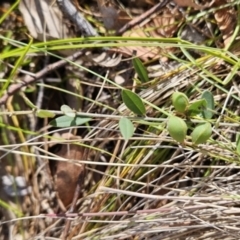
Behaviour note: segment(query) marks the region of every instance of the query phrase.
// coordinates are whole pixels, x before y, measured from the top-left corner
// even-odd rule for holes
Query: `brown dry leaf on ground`
[[[50,168],[54,179],[55,187],[59,197],[65,206],[66,207],[72,202],[78,181],[80,175],[84,175],[84,166],[76,161],[82,160],[83,154],[83,148],[78,145],[74,144],[60,144],[60,150],[55,153],[59,157],[69,160],[63,161],[54,161],[56,160],[50,162]],[[60,136],[67,140],[74,140],[79,141],[81,138],[68,133],[64,133]]]
[[[149,24],[149,27],[152,26],[153,30],[149,32],[152,33],[152,37],[164,37],[169,38],[174,36],[183,20],[183,16],[182,15],[179,11],[177,7],[175,7],[175,8],[171,10],[169,9],[164,9],[160,16],[158,16],[158,15],[152,18],[153,22],[149,23],[147,26],[147,28]]]
[[[178,31],[180,24],[181,26],[181,21],[182,17],[177,8],[171,10],[167,8],[160,13],[155,13],[151,18],[147,19],[142,23],[138,26],[135,26],[132,30],[128,31],[123,34],[124,37],[162,37],[166,38],[171,37]],[[173,48],[164,48],[164,50],[159,47],[140,47],[142,46],[136,47],[133,42],[133,46],[124,47],[120,47],[115,50],[124,54],[130,56],[136,51],[138,57],[144,61],[148,61],[148,60],[157,58],[162,57],[167,53],[175,51]]]
[[[122,26],[128,22],[130,18],[129,17],[126,12],[125,12],[121,10],[117,10],[114,6],[111,1],[109,1],[97,0],[98,6],[102,16],[102,20],[106,29],[109,30],[119,30]]]
[[[232,6],[228,6],[221,9],[216,10],[214,14],[214,16],[221,32],[222,32],[222,36],[224,41],[224,46],[226,47],[230,44],[232,40],[232,36],[235,30],[237,23],[237,11]],[[214,0],[212,6],[217,8],[225,5],[230,2],[227,0]]]
[[[203,7],[195,3],[194,0],[174,0],[174,1],[178,6],[183,7],[192,7],[199,10],[203,9]]]

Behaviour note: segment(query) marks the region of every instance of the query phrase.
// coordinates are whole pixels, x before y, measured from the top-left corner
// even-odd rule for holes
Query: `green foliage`
[[[206,122],[206,123],[199,124],[199,125],[195,127],[191,135],[192,139],[192,140],[194,143],[195,144],[202,144],[206,142],[211,136],[212,132],[212,128],[210,123]]]
[[[81,125],[90,121],[92,119],[90,118],[85,118],[77,116],[75,117],[71,117],[64,115],[66,116],[61,116],[51,121],[49,124],[55,127],[61,127],[59,128],[75,126]]]
[[[175,140],[181,143],[183,143],[185,139],[187,131],[187,125],[184,120],[178,117],[174,116],[170,116],[168,120],[168,124],[167,128],[171,137]]]
[[[134,126],[131,121],[127,118],[124,117],[120,119],[119,124],[119,128],[122,135],[125,140],[127,140],[132,137],[133,134],[135,129],[134,130]]]
[[[149,81],[148,73],[146,69],[141,60],[137,57],[134,57],[136,58],[132,58],[134,59],[132,60],[135,71],[136,71],[141,82],[144,83]]]
[[[137,94],[132,92],[132,91],[123,89],[121,95],[122,95],[122,99],[125,104],[129,110],[130,110],[134,113],[141,116],[145,114],[146,112],[145,106],[144,105],[141,99]]]
[[[55,114],[48,110],[46,110],[40,109],[36,111],[36,116],[42,118],[51,118],[55,117]]]
[[[63,105],[61,106],[61,110],[66,116],[73,117],[73,119],[76,115],[76,113],[67,105]]]
[[[214,99],[212,93],[208,91],[205,91],[202,95],[201,99],[196,100],[190,103],[188,98],[184,93],[180,92],[174,92],[172,95],[172,103],[174,107],[177,112],[182,113],[189,116],[194,116],[200,114],[206,119],[210,119],[213,117],[214,103]]]
[[[178,92],[174,92],[172,95],[172,103],[176,111],[185,115],[187,118],[202,114],[206,120],[212,117],[212,113],[214,109],[214,100],[211,92],[206,91],[202,94],[202,98],[189,103],[188,97],[184,93]],[[187,125],[186,121],[178,117],[170,116],[168,123],[168,129],[170,136],[174,139],[179,142],[183,142],[186,136],[187,129]],[[212,131],[211,124],[207,122],[203,121],[203,122],[194,128],[191,134],[192,140],[195,144],[200,144],[204,143],[211,137]],[[190,122],[189,126],[193,125]]]
[[[205,99],[200,99],[198,100],[197,100],[191,103],[188,108],[187,110],[187,114],[190,116],[194,116],[199,114],[203,112],[207,105],[207,103]]]
[[[179,92],[174,92],[172,95],[172,103],[177,112],[182,113],[184,113],[186,110],[189,104],[189,100],[187,96],[183,93]]]
[[[209,91],[204,91],[201,98],[206,100],[207,106],[206,104],[206,109],[204,109],[202,113],[204,118],[207,119],[211,119],[213,117],[213,113],[214,107],[215,107],[213,94]]]

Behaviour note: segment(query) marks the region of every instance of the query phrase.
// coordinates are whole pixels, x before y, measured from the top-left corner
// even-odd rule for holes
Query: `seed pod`
[[[179,92],[174,92],[172,95],[172,103],[177,112],[184,113],[186,110],[189,104],[189,100],[187,96],[183,93]]]
[[[184,142],[185,136],[186,138],[187,126],[184,120],[178,117],[174,116],[170,116],[168,120],[168,126],[167,128],[171,137],[175,140],[181,143]]]
[[[192,139],[192,141],[196,144],[201,144],[206,142],[210,137],[212,133],[212,131],[211,124],[207,122],[206,123],[200,124],[197,126],[196,126],[191,135]]]

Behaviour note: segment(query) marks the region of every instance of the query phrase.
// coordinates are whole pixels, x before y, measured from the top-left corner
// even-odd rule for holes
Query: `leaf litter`
[[[134,92],[144,101],[146,120],[138,121],[137,115],[134,123],[135,131],[127,143],[121,137],[116,119],[106,118],[97,118],[89,124],[59,129],[51,128],[48,124],[52,119],[40,119],[26,115],[17,116],[17,120],[7,115],[2,117],[1,141],[1,176],[7,176],[10,172],[13,179],[20,179],[24,184],[24,189],[31,187],[32,191],[26,196],[20,196],[20,205],[2,190],[1,197],[6,204],[2,216],[3,221],[18,221],[17,215],[10,206],[18,207],[30,219],[24,220],[24,233],[21,239],[43,235],[59,238],[63,236],[70,239],[126,239],[134,238],[143,239],[239,239],[238,205],[239,179],[238,153],[233,139],[238,130],[237,108],[239,101],[237,86],[239,77],[237,71],[232,73],[231,84],[223,82],[226,76],[235,65],[234,59],[239,53],[238,45],[232,37],[236,28],[238,1],[204,1],[177,1],[167,1],[165,6],[122,34],[122,36],[162,38],[170,42],[175,39],[174,46],[126,46],[107,49],[89,49],[90,56],[104,54],[107,61],[114,56],[115,61],[110,65],[99,60],[88,61],[85,53],[73,61],[78,64],[90,69],[98,74],[98,76],[70,64],[54,70],[50,75],[42,76],[60,78],[60,83],[42,84],[33,79],[26,84],[25,90],[18,81],[11,83],[12,88],[18,84],[12,100],[11,96],[0,96],[11,100],[8,104],[2,104],[2,112],[10,111],[12,106],[16,109],[27,110],[19,92],[24,93],[39,109],[60,110],[61,105],[66,105],[75,112],[94,113],[105,115],[133,117],[131,111],[120,99],[121,89],[109,81],[103,81],[102,76],[113,80],[118,75],[127,81],[126,89]],[[206,89],[212,93],[216,103],[213,121],[218,122],[213,129],[213,141],[195,147],[188,138],[183,145],[176,144],[166,131],[166,122],[152,123],[148,118],[157,120],[164,117],[164,111],[172,111],[171,96],[175,91],[184,92],[191,101],[198,99]],[[56,4],[40,0],[41,9],[25,1],[20,1],[19,8],[24,25],[35,40],[65,39],[80,35],[72,19],[67,19]],[[71,1],[79,12],[79,6],[86,11],[81,12],[99,34],[111,34],[122,26],[115,26],[120,15],[129,23],[156,5],[158,1],[139,1],[139,6],[133,1],[110,2],[104,1],[82,3],[75,1]],[[151,73],[148,83],[135,83],[132,59],[134,51],[148,69],[156,69],[156,74]],[[29,73],[36,73],[48,64],[43,62],[43,55],[38,53],[34,56],[28,56],[32,64],[21,68],[15,79],[21,79]],[[232,55],[209,54],[208,46],[215,50],[229,49]],[[45,215],[35,218],[41,214],[54,214],[57,218],[63,211],[70,224],[63,220],[56,220]],[[18,31],[12,33],[12,39],[25,39]],[[74,51],[62,50],[56,53],[67,57]],[[23,229],[17,225],[12,233],[18,236]],[[103,17],[102,21],[93,17],[96,12]],[[10,70],[12,65],[5,58],[5,66]],[[14,32],[18,27],[18,18],[15,18],[16,26],[11,25]],[[3,22],[2,28],[6,27],[11,16]],[[185,42],[176,39],[185,34]],[[40,88],[44,97],[39,102]],[[75,191],[76,186],[80,186],[80,192]],[[84,172],[84,177],[78,178],[79,174]],[[75,192],[78,201],[74,203]],[[70,214],[76,214],[70,221]],[[2,78],[7,78],[7,70]],[[55,132],[59,132],[59,137],[55,137]],[[9,164],[11,158],[15,165]],[[1,48],[5,46],[1,39]],[[115,56],[113,52],[123,54]],[[57,60],[49,59],[50,63]],[[26,128],[31,132],[25,133]]]

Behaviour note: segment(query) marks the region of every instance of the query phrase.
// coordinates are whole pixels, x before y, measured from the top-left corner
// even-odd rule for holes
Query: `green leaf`
[[[149,81],[149,79],[147,71],[145,67],[141,61],[138,57],[134,57],[136,58],[132,58],[134,59],[132,60],[134,68],[137,73],[140,80],[140,81],[144,83]]]
[[[45,110],[40,109],[36,111],[36,116],[42,118],[51,118],[55,117],[55,114],[50,111],[46,110]]]
[[[125,140],[127,140],[132,137],[135,130],[134,127],[133,123],[127,118],[123,117],[124,118],[121,118],[119,122],[119,126],[121,134]]]
[[[240,134],[238,131],[236,138],[237,138],[236,141],[236,149],[238,154],[240,154]]]
[[[192,139],[192,141],[196,144],[201,144],[206,142],[211,136],[212,132],[212,128],[210,123],[206,122],[207,123],[200,124],[197,126],[196,126],[191,135]]]
[[[184,113],[186,110],[189,104],[189,100],[187,96],[183,93],[179,92],[174,92],[172,95],[172,103],[177,112]]]
[[[191,103],[190,104],[187,110],[188,114],[189,115],[193,116],[198,114],[200,113],[206,108],[207,104],[206,100],[204,99],[201,99],[197,100]]]
[[[202,113],[204,118],[207,119],[211,119],[213,116],[213,112],[215,108],[214,103],[214,99],[213,94],[209,91],[204,91],[201,98],[206,100],[207,104],[206,106],[206,110],[205,108]]]
[[[136,94],[129,90],[122,90],[122,94],[121,92],[123,102],[124,102],[128,109],[129,109],[133,112],[138,115],[143,115],[147,112],[146,111],[145,107],[140,97]]]
[[[76,116],[77,117],[71,117],[64,115],[66,116],[61,116],[51,121],[49,124],[56,127],[66,127],[82,125],[83,124],[90,121],[92,119],[90,118],[84,118]]]
[[[175,140],[181,143],[183,143],[186,136],[187,130],[187,126],[184,120],[178,117],[174,116],[170,116],[168,120],[168,124],[167,128],[171,137]]]
[[[62,105],[61,108],[60,108],[63,113],[67,116],[71,117],[75,117],[76,115],[76,113],[67,105]]]

